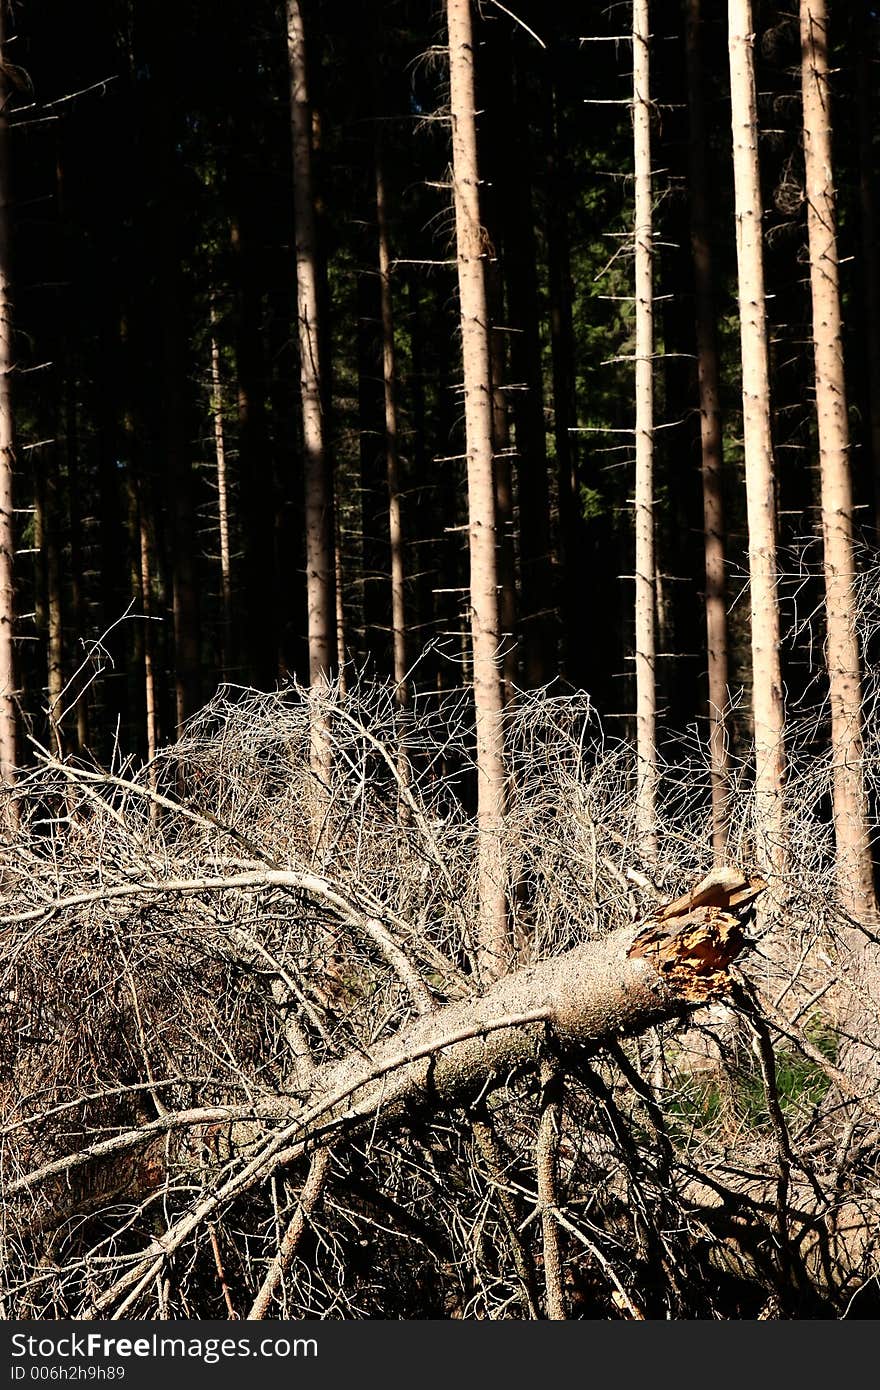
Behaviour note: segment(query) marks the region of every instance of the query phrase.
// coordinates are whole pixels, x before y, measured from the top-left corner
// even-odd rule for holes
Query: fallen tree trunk
[[[415,1020],[364,1056],[361,1052],[317,1068],[303,1081],[301,1091],[261,1098],[250,1106],[213,1106],[168,1114],[42,1165],[7,1185],[7,1193],[31,1191],[51,1179],[69,1185],[72,1170],[93,1167],[145,1146],[157,1161],[140,1165],[153,1174],[181,1162],[180,1146],[165,1147],[171,1132],[189,1131],[194,1136],[226,1129],[233,1169],[145,1249],[139,1260],[96,1299],[88,1314],[122,1316],[129,1312],[170,1255],[219,1210],[295,1160],[319,1147],[367,1129],[373,1134],[431,1121],[453,1108],[465,1106],[520,1071],[537,1068],[549,1051],[563,1057],[573,1049],[595,1050],[619,1036],[635,1034],[726,994],[731,983],[727,968],[744,947],[743,922],[764,884],[729,869],[713,871],[692,893],[658,911],[647,922],[579,946],[562,955],[509,974],[479,997],[455,1001]]]
[[[481,996],[452,1003],[420,1017],[365,1056],[358,1052],[314,1070],[301,1091],[262,1099],[249,1106],[215,1106],[170,1113],[48,1163],[6,1184],[7,1196],[33,1188],[45,1180],[158,1140],[163,1145],[168,1132],[233,1123],[251,1153],[263,1138],[270,1141],[228,1185],[227,1197],[276,1170],[337,1130],[350,1131],[366,1120],[386,1132],[404,1119],[428,1118],[481,1094],[497,1079],[537,1064],[548,1049],[563,1053],[575,1046],[595,1049],[617,1037],[635,1034],[726,994],[730,984],[727,968],[743,948],[743,917],[765,885],[730,869],[713,871],[691,894],[668,905],[649,920],[505,976]]]

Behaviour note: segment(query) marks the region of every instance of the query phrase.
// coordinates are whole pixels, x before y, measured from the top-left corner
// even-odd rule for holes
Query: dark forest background
[[[288,673],[307,678],[303,500],[296,343],[289,93],[284,18],[278,5],[96,1],[84,7],[46,0],[13,6],[9,43],[16,430],[16,627],[22,724],[44,742],[51,699],[65,751],[147,751],[143,662],[154,665],[160,742],[223,681],[269,688]],[[632,472],[631,135],[626,7],[523,4],[515,20],[490,3],[475,15],[486,233],[500,398],[506,408],[514,499],[502,543],[511,558],[507,677],[517,684],[586,688],[606,718],[632,710]],[[401,435],[408,658],[423,689],[460,684],[467,653],[466,494],[442,7],[394,1],[352,6],[313,3],[307,14],[328,378],[324,394],[333,458],[340,658],[371,675],[391,674],[390,591],[375,184],[377,146],[387,183]],[[689,241],[683,7],[669,0],[652,7],[658,420],[656,437],[660,723],[682,729],[704,716],[703,541],[692,269]],[[785,676],[794,708],[813,680],[817,503],[796,18],[787,5],[763,2],[757,44],[780,529]],[[860,200],[874,195],[857,71],[878,38],[870,6],[833,6],[836,157],[857,519],[864,537],[873,536],[876,470],[870,447],[866,294]],[[732,692],[749,687],[748,630],[732,188],[724,15],[708,6],[703,27],[724,406]],[[230,559],[226,602],[220,558],[216,427],[219,419],[226,451]],[[216,346],[221,401],[212,386],[212,338]]]

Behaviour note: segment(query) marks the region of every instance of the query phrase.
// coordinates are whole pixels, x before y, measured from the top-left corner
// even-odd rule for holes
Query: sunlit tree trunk
[[[216,309],[212,302],[210,313],[211,328],[211,406],[214,428],[218,514],[222,615],[221,670],[223,678],[228,678],[232,656],[232,596],[228,486],[224,418],[224,406],[219,347],[216,335]]]
[[[503,288],[498,260],[494,259],[485,265],[487,302],[490,325],[490,363],[492,394],[492,417],[499,596],[499,617],[502,652],[501,662],[503,699],[506,705],[513,700],[519,676],[519,645],[517,637],[516,555],[514,536],[514,495],[511,463],[512,449],[508,407],[504,388],[507,357],[503,332],[496,325],[503,322]]]
[[[44,538],[47,616],[47,700],[49,728],[54,747],[60,757],[63,752],[61,721],[63,715],[62,696],[64,685],[63,662],[63,615],[60,542],[59,478],[57,445],[52,445],[47,461],[45,501],[46,505]]]
[[[689,187],[699,394],[700,400],[702,479],[705,561],[705,601],[707,644],[709,735],[713,852],[717,863],[723,860],[726,850],[728,815],[728,748],[726,722],[728,669],[723,492],[723,436],[720,402],[719,362],[715,318],[706,135],[701,48],[702,0],[688,0],[686,46],[690,125],[689,148]]]
[[[139,576],[141,609],[144,621],[143,645],[144,703],[147,757],[150,762],[149,777],[150,785],[155,788],[157,781],[156,769],[152,764],[158,750],[158,710],[155,653],[155,641],[152,622],[154,571],[152,531],[149,520],[150,511],[147,501],[147,487],[142,477],[137,483],[137,530],[139,542]],[[155,819],[157,808],[151,805],[151,815]]]
[[[859,161],[859,204],[861,227],[861,269],[864,300],[863,320],[866,351],[875,535],[880,539],[880,250],[874,180],[876,176],[873,134],[875,83],[872,37],[873,21],[866,4],[856,3],[853,7],[853,30],[856,79]]]
[[[481,222],[475,112],[474,61],[470,0],[447,0],[454,194],[464,382],[468,493],[471,625],[477,750],[479,855],[479,940],[482,972],[487,978],[502,971],[508,958],[506,896],[501,837],[505,807],[505,774],[501,684],[498,655],[500,632],[497,585],[495,502],[493,479],[492,403],[488,314],[483,261],[484,245]]]
[[[776,517],[762,238],[762,207],[759,170],[757,112],[753,57],[754,31],[751,0],[729,0],[728,8],[735,205],[741,349],[746,488],[749,543],[757,849],[769,866],[780,870],[783,862],[782,805],[784,766],[784,719],[779,647],[779,616],[777,592]]]
[[[657,779],[655,655],[656,601],[654,548],[653,443],[653,363],[654,341],[653,314],[653,259],[649,21],[649,0],[633,0],[633,112],[635,184],[635,380],[636,402],[635,440],[636,452],[635,498],[635,652],[638,780],[637,803],[638,828],[642,853],[651,860],[656,856],[656,811]]]
[[[287,26],[292,136],[299,359],[304,468],[309,671],[310,686],[318,695],[329,687],[330,673],[337,659],[336,638],[335,559],[332,482],[325,431],[321,362],[320,300],[317,257],[316,222],[312,173],[312,114],[308,91],[305,31],[302,0],[287,0]],[[318,779],[326,785],[329,777],[330,751],[326,728],[321,718],[314,719],[312,734],[312,763]]]
[[[14,431],[11,373],[14,365],[10,259],[9,172],[10,153],[7,108],[9,89],[5,68],[6,6],[0,4],[0,782],[8,784],[15,780],[17,737],[16,706],[16,668],[14,647],[15,597],[13,566],[15,544],[13,507]]]
[[[837,851],[836,870],[841,899],[851,911],[866,915],[874,909],[874,896],[867,807],[862,767],[861,678],[854,609],[853,504],[849,457],[849,433],[844,369],[832,146],[826,0],[800,0],[800,20],[804,146],[822,514],[827,632],[827,651],[832,729],[834,819]]]

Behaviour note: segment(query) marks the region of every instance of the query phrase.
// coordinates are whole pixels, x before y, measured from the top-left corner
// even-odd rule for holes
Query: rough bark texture
[[[6,7],[0,7],[0,782],[13,782],[16,759],[16,685],[14,643],[15,594],[13,573],[14,541],[13,488],[14,457],[14,420],[10,377],[14,366],[10,255],[9,200],[9,132],[6,111],[9,92],[5,69]]]
[[[859,206],[861,221],[861,269],[864,298],[863,325],[867,351],[867,377],[875,535],[880,538],[880,249],[877,238],[878,224],[874,183],[875,167],[873,134],[874,98],[873,52],[871,40],[872,26],[867,7],[857,3],[853,8],[859,154]]]
[[[635,433],[636,461],[635,496],[635,644],[637,751],[639,783],[638,808],[639,830],[642,852],[649,859],[656,857],[656,799],[657,795],[655,629],[656,592],[655,588],[653,466],[653,361],[654,339],[653,316],[653,261],[649,23],[649,0],[633,0],[633,106],[635,186],[635,220],[636,410]]]
[[[728,753],[726,723],[728,667],[723,498],[722,486],[723,444],[708,191],[707,151],[701,50],[702,0],[688,0],[686,39],[689,121],[689,188],[701,433],[701,459],[705,562],[705,598],[708,676],[708,705],[713,847],[716,863],[723,861],[727,839]]]
[[[827,629],[827,654],[832,728],[833,790],[837,882],[843,904],[856,915],[870,914],[875,907],[867,805],[862,769],[861,678],[854,606],[853,503],[849,458],[849,431],[844,368],[834,182],[832,160],[826,0],[800,0],[803,120],[817,419],[818,427]]]
[[[305,30],[301,0],[288,0],[287,11],[294,187],[294,224],[297,276],[297,308],[304,465],[309,666],[310,682],[315,688],[325,685],[336,658],[335,617],[335,570],[332,485],[326,441],[322,397],[320,330],[320,300],[318,278],[316,226],[312,180],[312,115],[308,92]]]
[[[468,490],[471,624],[477,750],[479,857],[479,936],[483,970],[488,978],[502,970],[508,954],[505,878],[500,845],[500,831],[503,819],[505,778],[501,683],[498,656],[500,642],[497,581],[495,502],[493,477],[492,403],[488,316],[483,260],[485,247],[481,222],[475,116],[474,63],[470,0],[448,0],[448,15],[455,213],[464,382]]]
[[[784,769],[784,722],[779,647],[779,617],[777,597],[776,516],[762,238],[762,208],[758,155],[758,136],[753,54],[754,32],[751,0],[729,0],[728,13],[736,230],[742,370],[743,411],[749,551],[756,804],[756,848],[767,863],[780,870],[783,861],[782,800]]]

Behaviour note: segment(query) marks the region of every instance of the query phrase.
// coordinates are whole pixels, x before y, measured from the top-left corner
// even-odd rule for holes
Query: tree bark
[[[880,249],[877,238],[878,222],[876,209],[873,122],[874,117],[872,23],[866,6],[859,3],[853,6],[859,158],[859,207],[861,218],[861,258],[862,284],[865,302],[863,319],[867,363],[868,407],[875,535],[880,540]]]
[[[515,389],[513,397],[520,574],[520,628],[522,635],[522,678],[525,689],[541,686],[554,678],[557,669],[550,531],[550,511],[539,319],[538,285],[531,170],[528,146],[529,124],[523,77],[514,72],[514,48],[511,44],[502,56],[508,74],[506,82],[496,84],[503,94],[505,126],[503,143],[504,163],[501,176],[504,242],[502,258],[510,329],[510,369]]]
[[[817,413],[824,554],[827,658],[832,728],[833,788],[837,886],[844,906],[857,915],[871,915],[875,906],[866,793],[864,784],[861,721],[861,676],[854,607],[853,504],[849,456],[850,444],[844,367],[831,129],[827,0],[800,0],[800,23],[804,146]]]
[[[584,567],[579,545],[582,536],[576,448],[571,431],[577,424],[571,267],[568,213],[560,133],[559,93],[556,82],[556,55],[552,49],[545,67],[545,136],[547,188],[547,258],[555,457],[559,518],[558,551],[560,575],[560,671],[576,686],[586,684],[585,650],[589,647],[584,605],[581,601]]]
[[[294,226],[297,278],[297,309],[304,464],[309,671],[309,683],[317,689],[326,688],[336,659],[333,498],[323,410],[320,317],[316,225],[312,173],[312,114],[308,90],[305,29],[302,0],[287,0],[287,35],[289,64],[294,193]]]
[[[213,301],[210,308],[211,329],[211,406],[214,428],[218,513],[219,553],[220,558],[222,619],[221,634],[221,676],[228,680],[232,659],[232,593],[228,482],[226,456],[223,391],[221,373],[219,345],[216,334],[217,315]]]
[[[726,723],[728,668],[723,491],[723,436],[721,412],[719,363],[715,318],[707,146],[701,48],[702,0],[688,0],[686,42],[689,121],[689,187],[700,413],[705,565],[705,601],[708,677],[708,703],[713,853],[717,864],[723,861],[727,844],[729,759]]]
[[[11,374],[14,367],[10,229],[10,148],[7,109],[10,92],[5,66],[6,6],[0,6],[0,782],[9,786],[15,779],[17,736],[16,700],[16,666],[14,642],[15,596],[13,563],[15,550],[13,485],[15,444]]]
[[[756,849],[769,866],[781,871],[784,858],[782,807],[784,768],[784,718],[779,646],[779,616],[777,596],[776,513],[762,240],[762,206],[759,171],[757,113],[753,54],[754,32],[751,0],[729,0],[728,9],[734,175],[747,511],[748,516],[756,803]]]
[[[61,571],[58,445],[56,441],[48,454],[44,480],[45,486],[44,547],[46,586],[47,645],[47,704],[50,735],[54,746],[60,757],[63,751],[61,724],[64,681],[63,666],[63,609]]]
[[[635,381],[636,403],[635,437],[636,455],[635,500],[635,648],[638,785],[637,814],[641,852],[650,861],[657,853],[656,830],[657,765],[656,740],[656,593],[655,582],[653,466],[654,445],[653,361],[654,343],[653,310],[653,263],[649,0],[633,0],[633,114],[635,182]]]
[[[497,580],[495,497],[493,475],[492,402],[488,314],[483,262],[484,238],[481,221],[475,112],[474,59],[470,0],[447,0],[450,74],[454,196],[464,384],[468,492],[471,629],[476,730],[479,854],[479,940],[482,972],[490,978],[502,971],[509,956],[505,874],[500,839],[505,810],[505,778],[502,692],[498,656],[500,639]]]

